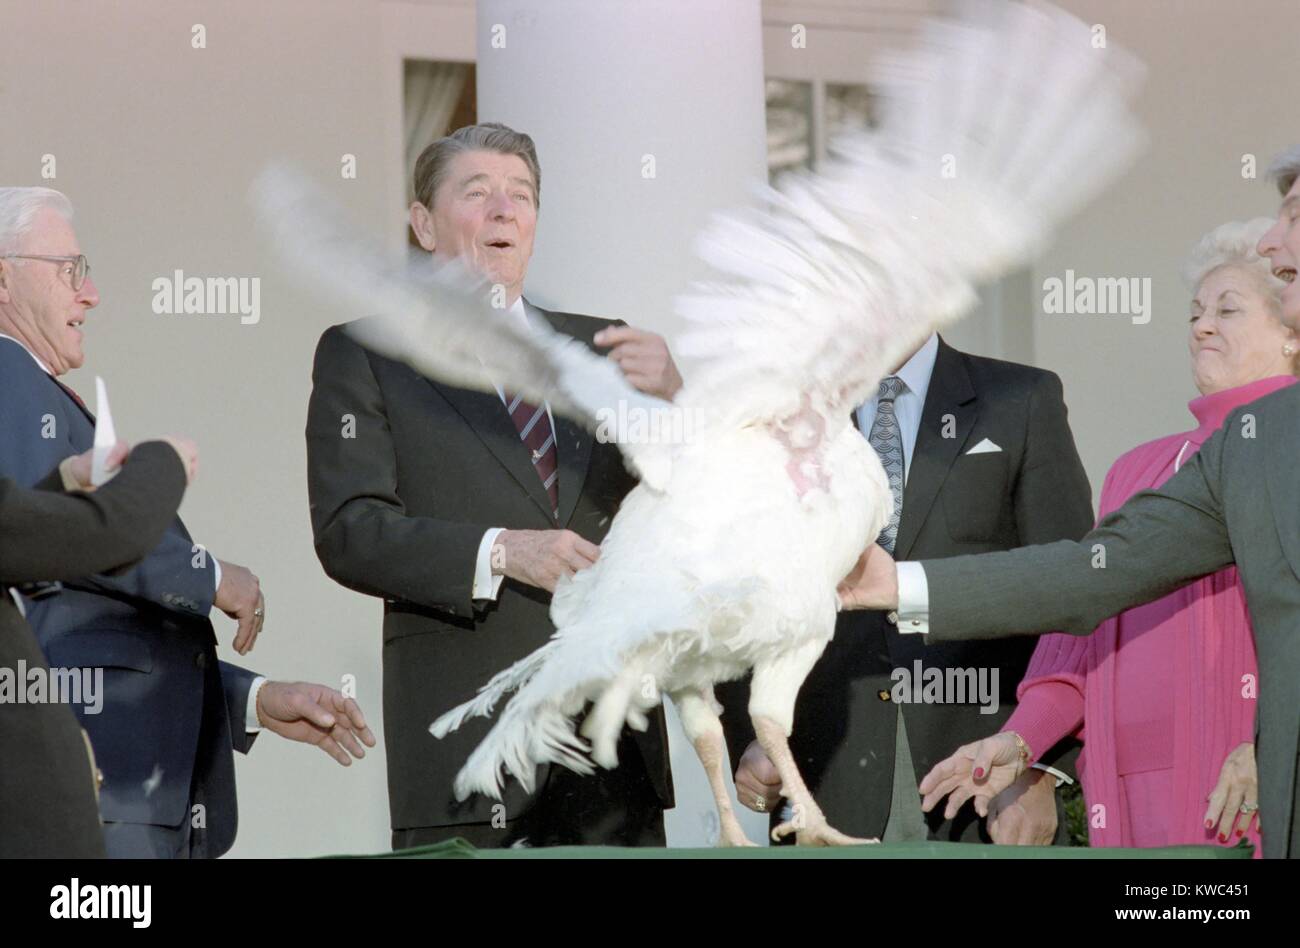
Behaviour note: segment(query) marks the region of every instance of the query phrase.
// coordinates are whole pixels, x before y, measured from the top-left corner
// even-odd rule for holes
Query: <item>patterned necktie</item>
[[[867,440],[878,455],[887,476],[893,499],[893,510],[887,526],[883,529],[876,542],[892,554],[894,549],[900,519],[904,484],[904,450],[901,431],[895,411],[894,401],[905,387],[901,379],[894,375],[881,380],[879,388],[877,411]]]
[[[553,518],[558,519],[558,460],[554,432],[545,406],[537,406],[524,401],[522,397],[506,392],[505,396],[509,413],[523,443],[530,453],[533,466],[550,500]]]

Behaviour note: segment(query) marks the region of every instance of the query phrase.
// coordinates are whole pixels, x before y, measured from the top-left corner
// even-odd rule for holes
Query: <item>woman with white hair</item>
[[[999,735],[963,747],[931,772],[939,772],[958,758],[973,758],[989,741],[1028,748],[1031,762],[1067,735],[1085,743],[1078,764],[1092,846],[1148,847],[1206,843],[1233,844],[1247,837],[1259,855],[1258,791],[1253,744],[1258,673],[1250,620],[1235,566],[1199,579],[1161,599],[1118,613],[1086,637],[1056,633],[1042,636],[1018,691],[1019,705]],[[1280,320],[1280,294],[1284,285],[1254,248],[1273,222],[1269,219],[1224,224],[1200,240],[1183,272],[1193,291],[1188,338],[1193,379],[1201,394],[1188,405],[1197,422],[1195,429],[1148,442],[1119,457],[1106,476],[1098,511],[1100,521],[1140,490],[1158,487],[1178,470],[1238,407],[1295,383],[1300,366],[1300,340]]]

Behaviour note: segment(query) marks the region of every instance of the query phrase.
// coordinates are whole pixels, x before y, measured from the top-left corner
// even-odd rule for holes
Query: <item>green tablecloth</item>
[[[1215,846],[1185,846],[1154,848],[1025,847],[936,842],[899,843],[827,848],[780,846],[736,849],[686,848],[559,847],[528,849],[476,849],[461,838],[439,844],[377,855],[369,858],[571,859],[575,858],[692,859],[742,858],[777,859],[1090,859],[1250,859],[1251,848],[1227,848]]]

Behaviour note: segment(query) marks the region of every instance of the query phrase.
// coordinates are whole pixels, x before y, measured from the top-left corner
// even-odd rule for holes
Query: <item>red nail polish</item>
[[[982,779],[984,775],[984,771],[983,768],[976,768],[973,775],[975,779]]]
[[[1236,836],[1240,837],[1244,835],[1244,830],[1243,830],[1239,828],[1236,832]]]
[[[1205,822],[1205,828],[1209,829],[1213,827],[1213,821],[1208,819]]]
[[[1220,833],[1217,839],[1222,843],[1228,842],[1228,837],[1224,834]]]

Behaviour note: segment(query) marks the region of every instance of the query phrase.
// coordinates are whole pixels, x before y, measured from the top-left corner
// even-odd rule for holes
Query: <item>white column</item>
[[[705,272],[691,253],[692,240],[713,211],[748,203],[748,187],[766,176],[761,12],[758,0],[650,0],[629,3],[600,0],[479,0],[477,22],[478,121],[500,121],[535,138],[541,169],[540,213],[535,249],[524,290],[529,299],[547,308],[622,319],[672,336],[678,325],[672,310],[672,296]],[[701,767],[670,710],[672,750],[678,805],[666,818],[670,845],[704,845],[716,831],[716,817]],[[765,819],[756,815],[746,830],[755,841],[765,838]]]

